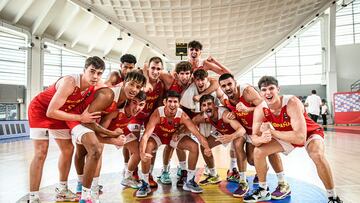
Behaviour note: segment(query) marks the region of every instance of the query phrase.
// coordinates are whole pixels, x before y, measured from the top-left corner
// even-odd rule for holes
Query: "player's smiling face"
[[[269,106],[275,103],[279,98],[280,100],[279,93],[279,87],[273,84],[272,84],[265,86],[261,86],[260,90],[260,94]]]
[[[164,105],[166,109],[167,109],[170,114],[175,114],[177,110],[180,106],[179,102],[179,98],[175,97],[170,97],[164,100]]]

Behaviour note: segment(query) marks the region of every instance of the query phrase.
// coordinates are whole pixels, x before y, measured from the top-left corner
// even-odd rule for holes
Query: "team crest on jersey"
[[[284,119],[287,119],[285,120],[289,119],[289,118],[286,112],[284,112],[283,115]]]
[[[266,108],[264,108],[264,116],[266,117],[270,115],[270,110]]]

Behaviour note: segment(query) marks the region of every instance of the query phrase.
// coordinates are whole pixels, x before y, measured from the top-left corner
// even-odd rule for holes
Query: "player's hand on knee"
[[[172,137],[172,141],[177,142],[179,138],[179,134],[173,134]]]
[[[117,128],[112,132],[114,133],[114,137],[120,137],[118,136],[124,135],[124,133],[122,129],[121,128]]]
[[[204,155],[208,157],[211,157],[212,156],[212,152],[210,148],[208,147],[204,149]]]
[[[84,112],[80,115],[80,122],[85,123],[92,123],[96,122],[96,119],[101,118],[101,112],[95,112],[89,113],[88,110],[89,107],[87,107]]]
[[[260,132],[264,132],[271,129],[274,129],[270,122],[265,122],[261,124],[260,128]]]
[[[146,162],[151,161],[151,160],[153,156],[151,154],[147,153],[140,153],[140,157],[143,162]]]
[[[272,137],[272,135],[270,129],[269,129],[265,131],[264,131],[260,137],[261,139],[259,140],[263,143],[267,143],[271,141]]]
[[[218,136],[218,138],[216,138],[216,141],[218,141],[224,144],[228,143],[234,140],[235,137],[230,134],[226,134]]]
[[[120,136],[114,139],[113,140],[113,144],[118,147],[120,147],[124,145],[126,141],[126,137],[124,135],[120,135]]]

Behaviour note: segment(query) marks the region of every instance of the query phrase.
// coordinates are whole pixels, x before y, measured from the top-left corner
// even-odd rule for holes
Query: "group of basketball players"
[[[230,167],[227,173],[227,181],[238,182],[238,187],[232,196],[244,198],[244,202],[255,202],[273,199],[283,199],[291,194],[290,186],[285,180],[281,159],[278,153],[289,154],[294,148],[304,146],[316,166],[318,174],[328,193],[329,202],[342,202],[335,192],[331,170],[324,154],[324,136],[323,129],[308,117],[300,100],[293,95],[279,95],[278,81],[273,76],[263,76],[258,83],[259,92],[249,84],[238,84],[228,69],[212,57],[201,61],[202,44],[197,41],[191,41],[188,45],[188,60],[177,63],[173,72],[165,72],[163,61],[158,57],[152,57],[142,69],[135,68],[136,58],[132,55],[126,54],[121,57],[120,70],[111,73],[105,82],[101,81],[105,66],[103,60],[96,56],[86,59],[83,73],[61,77],[55,83],[39,94],[30,102],[29,111],[30,136],[33,141],[35,152],[30,168],[30,202],[40,202],[39,191],[43,168],[49,145],[49,135],[54,138],[60,149],[59,166],[60,181],[56,189],[56,201],[78,201],[84,203],[90,203],[97,200],[102,191],[102,186],[98,184],[101,166],[101,158],[104,143],[123,147],[124,159],[124,177],[121,184],[136,189],[136,197],[145,197],[151,194],[151,187],[158,187],[152,175],[153,166],[157,150],[161,145],[165,145],[163,156],[163,169],[158,181],[164,184],[171,184],[169,165],[174,148],[179,160],[177,187],[193,193],[200,193],[204,190],[198,185],[218,184],[221,180],[215,168],[214,158],[211,149],[219,145],[231,145],[230,156]],[[78,178],[76,194],[69,190],[67,181],[74,152],[73,140],[76,144],[74,160]],[[267,166],[267,156],[278,178],[278,186],[271,194],[266,182]],[[197,183],[195,179],[199,150],[206,162],[205,179]],[[256,174],[252,183],[259,184],[259,188],[249,193],[249,185],[245,174],[247,163],[256,167]],[[208,71],[212,71],[219,76],[209,78]],[[141,162],[141,179],[137,172]]]

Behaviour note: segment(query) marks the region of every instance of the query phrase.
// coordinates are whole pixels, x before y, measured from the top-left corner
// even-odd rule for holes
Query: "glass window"
[[[349,4],[345,7],[341,7],[336,13],[336,45],[341,45],[359,43],[358,37],[355,35],[360,34],[360,0],[354,0]]]
[[[14,32],[10,32],[6,29],[0,26],[0,84],[25,85],[26,85],[27,55],[27,40],[25,35],[21,33],[14,34]]]
[[[279,83],[279,86],[290,85],[300,85],[300,76],[298,75],[296,76],[278,76],[277,79]]]
[[[322,62],[321,35],[320,23],[319,21],[300,34],[297,38],[293,38],[290,42],[274,54],[270,56],[258,65],[252,69],[252,75],[250,75],[251,71],[246,74],[246,80],[250,80],[249,77],[252,77],[254,86],[257,86],[257,83],[260,78],[265,75],[276,76],[281,86],[282,85],[290,85],[313,84],[321,84],[321,77],[323,73]],[[244,76],[239,80],[243,80]]]
[[[54,83],[59,77],[67,75],[74,74],[82,73],[84,68],[85,61],[87,57],[83,55],[66,50],[60,47],[47,43],[48,47],[46,52],[44,54],[44,67],[43,86],[46,87]],[[118,70],[119,64],[105,60],[105,70],[102,78],[104,81],[107,77],[110,71]]]

